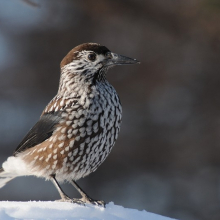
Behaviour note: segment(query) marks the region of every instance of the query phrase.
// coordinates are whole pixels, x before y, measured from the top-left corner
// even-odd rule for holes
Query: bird
[[[106,75],[108,70],[117,65],[136,64],[141,63],[137,60],[111,52],[107,47],[96,43],[83,43],[72,49],[63,59],[60,64],[61,71],[58,92],[45,108],[42,113],[39,120],[31,129],[20,143],[11,156],[9,156],[0,169],[0,188],[16,177],[33,175],[47,180],[51,180],[58,191],[61,198],[59,202],[70,202],[84,205],[91,204],[105,207],[105,202],[101,200],[95,200],[88,196],[79,186],[76,181],[88,175],[96,170],[104,161],[111,151],[119,134],[122,117],[122,106],[118,95],[115,89],[107,80]],[[62,189],[60,185],[65,181],[73,185],[82,197],[81,199],[74,198],[70,198]]]

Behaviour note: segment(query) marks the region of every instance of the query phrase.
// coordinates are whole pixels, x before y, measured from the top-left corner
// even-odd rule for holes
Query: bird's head
[[[71,73],[75,75],[79,75],[88,80],[92,80],[93,83],[97,80],[101,80],[105,79],[105,75],[109,67],[112,67],[116,65],[135,64],[140,63],[137,60],[113,53],[106,47],[99,44],[93,43],[84,43],[72,49],[64,58],[61,62],[61,70],[66,70]]]

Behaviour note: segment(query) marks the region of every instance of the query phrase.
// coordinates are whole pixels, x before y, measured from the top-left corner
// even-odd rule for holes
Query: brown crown
[[[74,48],[65,56],[61,62],[60,66],[61,68],[68,64],[72,62],[73,60],[78,59],[77,57],[78,53],[76,52],[80,52],[84,50],[93,51],[97,54],[104,54],[108,52],[110,52],[110,50],[104,46],[101,45],[96,43],[85,43],[80,45],[79,45]]]

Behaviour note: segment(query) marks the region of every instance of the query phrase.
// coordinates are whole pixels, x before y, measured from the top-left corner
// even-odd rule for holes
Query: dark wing
[[[61,118],[61,112],[49,112],[51,113],[46,113],[43,115],[42,115],[40,119],[34,126],[27,134],[22,141],[18,146],[14,152],[13,155],[15,155],[20,152],[24,151],[29,148],[31,148],[41,143],[50,137],[51,137],[52,134]]]

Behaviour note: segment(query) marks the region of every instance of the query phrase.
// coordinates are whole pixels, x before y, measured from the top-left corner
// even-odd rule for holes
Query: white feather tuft
[[[4,162],[2,166],[5,172],[7,173],[14,174],[12,175],[16,176],[31,175],[30,170],[27,165],[22,159],[21,157],[17,157],[11,156],[12,157],[8,157],[7,161]]]

